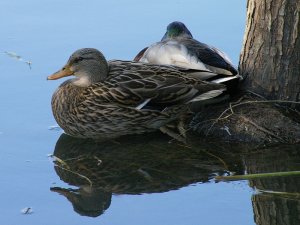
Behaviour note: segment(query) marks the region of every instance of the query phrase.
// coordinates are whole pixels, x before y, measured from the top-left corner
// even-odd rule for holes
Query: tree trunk
[[[246,76],[245,83],[245,88],[260,94],[267,98],[294,101],[300,101],[300,11],[300,0],[248,0],[247,9],[247,21],[242,52],[241,51],[239,68],[241,75]],[[292,108],[300,108],[299,104],[293,104]]]
[[[265,143],[295,143],[300,142],[300,27],[300,0],[248,0],[247,9],[247,21],[243,46],[240,57],[239,73],[245,77],[240,88],[248,90],[237,94],[245,94],[231,99],[231,103],[225,103],[221,105],[210,106],[210,109],[204,109],[197,114],[192,123],[192,127],[200,133],[206,135],[220,139],[231,141],[239,141]],[[290,107],[283,107],[278,103],[284,103],[284,106]]]

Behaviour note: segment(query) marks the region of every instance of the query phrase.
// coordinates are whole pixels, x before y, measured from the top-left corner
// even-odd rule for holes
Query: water
[[[31,0],[27,1],[5,0],[0,2],[0,71],[0,99],[1,103],[0,132],[1,153],[0,224],[58,224],[189,224],[221,225],[226,224],[269,224],[265,221],[279,221],[278,224],[297,224],[299,220],[298,206],[299,202],[295,196],[281,196],[257,191],[253,188],[299,193],[296,177],[267,180],[224,182],[216,183],[212,178],[214,174],[226,174],[230,171],[239,173],[299,170],[299,155],[296,150],[300,146],[279,147],[254,151],[247,147],[235,149],[230,146],[209,144],[192,139],[189,143],[190,148],[182,147],[175,143],[168,144],[169,138],[156,134],[147,136],[126,138],[113,143],[83,143],[61,136],[61,131],[49,127],[57,125],[51,113],[50,100],[53,92],[61,81],[46,82],[46,76],[56,71],[62,66],[73,51],[82,47],[92,47],[100,49],[108,59],[132,59],[139,50],[162,37],[167,24],[175,20],[183,21],[192,32],[195,38],[224,50],[237,65],[243,37],[245,19],[246,1],[236,0],[223,2],[218,0],[208,1],[141,1],[133,0],[124,2],[112,1],[43,1]],[[48,154],[53,154],[60,159],[54,164]],[[32,214],[21,213],[27,207],[32,207]],[[70,171],[63,169],[59,163],[65,162]],[[88,158],[79,158],[83,151]],[[22,56],[23,61],[18,59],[16,55]],[[26,61],[32,62],[31,69]]]

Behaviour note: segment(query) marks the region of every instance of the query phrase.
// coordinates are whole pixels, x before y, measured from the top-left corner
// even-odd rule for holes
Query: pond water
[[[0,4],[1,35],[0,40],[0,92],[1,106],[0,129],[1,158],[0,223],[12,225],[22,224],[26,225],[45,224],[57,225],[66,224],[162,224],[166,225],[187,224],[223,225],[242,224],[299,224],[299,177],[260,179],[251,181],[217,182],[213,179],[214,174],[220,175],[300,170],[300,159],[299,146],[276,146],[268,148],[209,143],[191,136],[186,147],[175,142],[169,143],[169,138],[158,133],[146,135],[127,137],[109,142],[96,142],[74,139],[62,134],[61,130],[55,128],[56,123],[52,115],[50,104],[52,94],[61,81],[46,81],[46,77],[60,68],[74,50],[84,47],[92,47],[100,49],[108,59],[132,59],[139,50],[161,38],[168,23],[177,20],[184,22],[191,31],[196,39],[218,47],[227,53],[237,65],[244,31],[246,7],[246,0],[233,0],[229,1],[209,0],[144,1],[130,0],[121,2],[117,1],[49,0],[42,1],[34,0],[23,1],[3,0]]]

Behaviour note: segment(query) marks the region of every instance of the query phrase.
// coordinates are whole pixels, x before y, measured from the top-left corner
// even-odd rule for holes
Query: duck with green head
[[[226,54],[220,50],[198,41],[194,39],[191,33],[185,25],[181,22],[176,21],[171,23],[167,26],[167,30],[160,42],[155,43],[141,50],[134,59],[134,61],[149,63],[172,65],[193,69],[207,70],[219,75],[233,76],[239,74]],[[203,76],[202,79],[210,79],[213,75],[211,77]]]
[[[190,77],[187,69],[168,66],[115,60],[113,61],[107,61],[101,52],[92,48],[84,48],[76,51],[72,54],[67,63],[61,70],[48,77],[48,80],[53,80],[68,76],[74,75],[76,77],[65,81],[59,87],[52,96],[52,110],[55,118],[60,127],[69,135],[82,138],[112,138],[129,134],[135,134],[153,131],[164,128],[167,124],[178,119],[182,115],[186,113],[190,102],[197,102],[216,97],[224,91],[225,87],[221,84],[213,84]]]

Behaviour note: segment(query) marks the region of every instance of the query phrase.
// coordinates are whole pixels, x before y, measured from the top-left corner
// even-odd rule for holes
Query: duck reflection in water
[[[110,206],[111,200],[111,193],[108,193],[99,188],[95,188],[92,186],[86,185],[82,185],[84,186],[80,186],[80,188],[76,189],[70,189],[72,188],[64,189],[66,188],[55,187],[51,188],[52,191],[60,194],[66,197],[72,204],[75,212],[76,212],[83,216],[95,217],[99,216],[104,213],[105,210]]]
[[[188,140],[189,146],[176,143],[169,143],[169,138],[158,133],[144,135],[126,136],[113,141],[99,142],[87,139],[78,139],[62,134],[56,144],[54,154],[55,170],[60,179],[69,184],[78,187],[78,189],[67,189],[59,187],[52,187],[51,190],[65,196],[73,205],[75,211],[81,215],[97,217],[110,207],[112,194],[126,194],[135,195],[147,193],[160,193],[178,189],[196,183],[209,182],[214,175],[224,175],[231,171],[237,174],[275,172],[281,171],[300,170],[300,146],[282,146],[267,148],[259,148],[253,149],[253,146],[223,144],[202,141],[197,138]],[[277,177],[252,180],[248,184],[254,189],[260,189],[252,197],[253,210],[256,223],[260,225],[275,224],[300,224],[300,215],[299,211],[300,205],[299,197],[295,197],[295,193],[299,193],[300,181],[299,177]],[[277,195],[281,192],[289,195]]]
[[[161,135],[158,133],[143,135],[127,136],[111,141],[99,142],[89,139],[79,139],[62,134],[56,143],[53,159],[54,157],[55,170],[60,179],[69,184],[78,187],[78,189],[67,189],[59,187],[52,187],[51,190],[65,196],[72,204],[75,211],[81,215],[90,216],[99,216],[110,206],[112,194],[130,194],[135,195],[147,193],[159,193],[177,189],[198,182],[208,182],[215,174],[222,175],[226,173],[230,170],[236,170],[236,168],[228,168],[232,165],[239,165],[240,162],[227,164],[225,159],[235,160],[236,158],[232,153],[219,151],[217,152],[206,151],[204,146],[194,145],[188,146],[184,146],[178,143],[169,143],[169,138]]]

